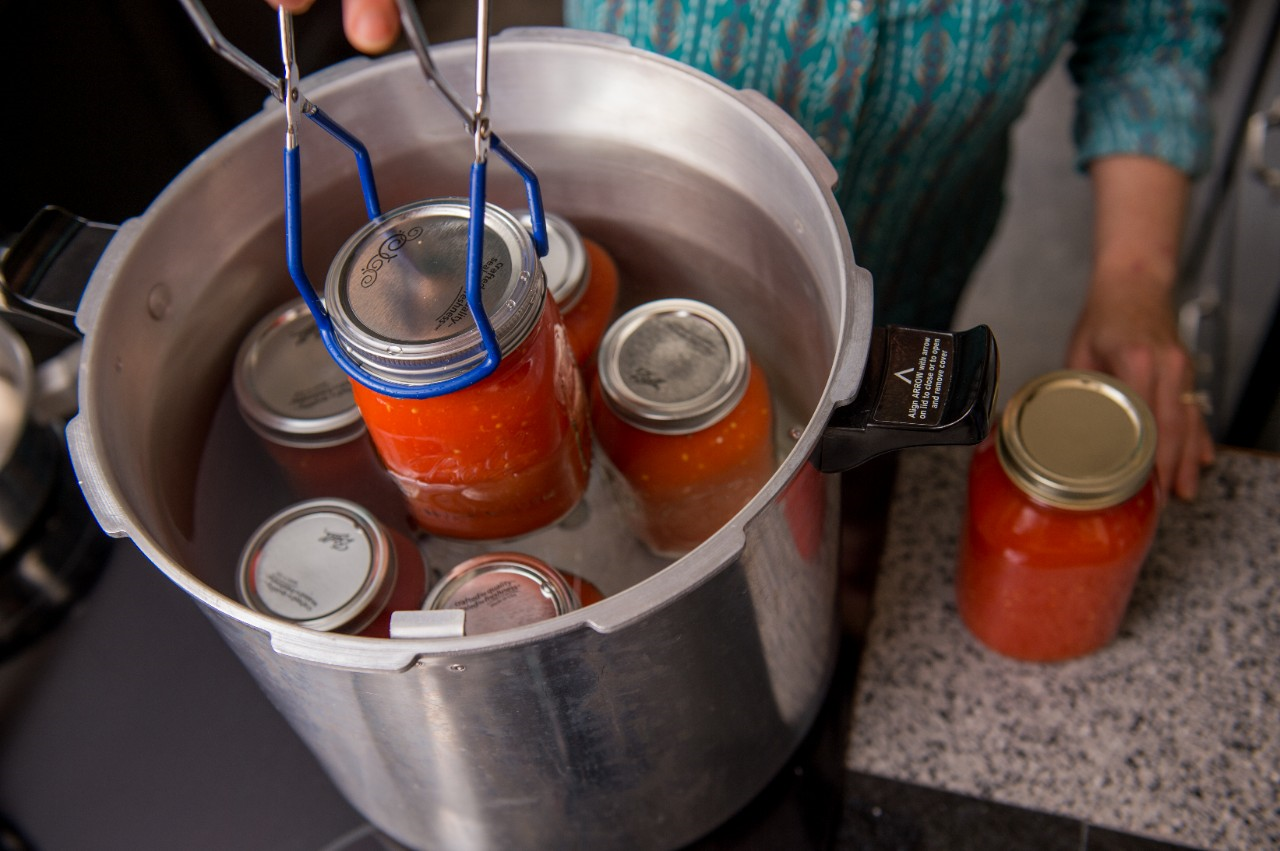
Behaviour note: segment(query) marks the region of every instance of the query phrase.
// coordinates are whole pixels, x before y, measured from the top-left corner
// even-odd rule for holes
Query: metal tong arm
[[[474,163],[471,172],[470,210],[466,275],[466,301],[475,321],[486,355],[479,364],[452,378],[423,385],[407,385],[384,380],[363,369],[343,347],[334,332],[331,319],[317,295],[305,271],[301,247],[301,197],[300,152],[297,129],[301,97],[291,14],[281,8],[278,13],[282,52],[285,69],[283,88],[286,123],[286,141],[284,150],[286,254],[290,274],[315,320],[321,340],[333,359],[346,374],[362,385],[384,396],[419,399],[445,395],[472,385],[493,373],[501,362],[501,349],[482,302],[481,271],[484,229],[484,162]]]
[[[430,43],[420,16],[413,0],[396,0],[406,39],[417,56],[422,71],[429,82],[461,117],[468,132],[474,139],[475,155],[473,165],[484,166],[491,148],[523,179],[532,226],[532,237],[538,257],[544,257],[548,250],[548,238],[539,183],[530,166],[492,132],[489,125],[487,83],[488,45],[488,0],[477,0],[477,35],[475,77],[475,109],[471,110],[439,71],[430,54]]]
[[[221,33],[204,6],[199,0],[180,0],[181,5],[205,41],[216,54],[267,89],[277,101],[284,103],[286,98],[286,81],[274,75],[235,46]],[[367,149],[361,141],[326,114],[315,104],[299,94],[298,105],[302,113],[349,149],[355,157],[367,213],[370,219],[376,218],[382,214],[371,162]]]

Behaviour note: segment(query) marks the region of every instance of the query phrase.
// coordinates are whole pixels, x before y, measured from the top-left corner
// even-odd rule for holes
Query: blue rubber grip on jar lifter
[[[377,218],[382,214],[375,182],[371,159],[364,144],[356,137],[331,118],[318,107],[312,105],[312,111],[303,111],[311,120],[348,148],[355,157],[363,196],[368,217],[372,220]]]
[[[285,188],[285,226],[287,265],[296,287],[314,318],[323,344],[333,359],[348,376],[377,393],[394,398],[420,399],[446,395],[474,384],[491,374],[500,363],[501,355],[493,329],[483,308],[480,275],[483,241],[486,163],[473,163],[471,173],[470,218],[468,236],[466,299],[477,325],[487,355],[483,361],[464,373],[443,381],[425,385],[407,385],[386,381],[364,370],[340,344],[334,332],[330,318],[309,280],[302,259],[301,236],[301,210],[300,147],[291,147],[284,150]]]
[[[539,181],[530,166],[513,151],[504,145],[496,134],[489,133],[490,149],[499,154],[524,181],[526,193],[526,204],[530,212],[532,228],[531,235],[538,258],[544,258],[549,251],[548,235],[542,198]]]
[[[405,385],[381,379],[362,368],[339,343],[328,314],[312,286],[302,262],[302,208],[301,147],[287,147],[284,151],[284,241],[290,277],[315,321],[321,342],[342,371],[376,393],[399,399],[425,399],[456,392],[492,375],[502,360],[497,337],[484,309],[483,290],[480,286],[480,268],[484,253],[485,163],[471,163],[470,220],[467,224],[467,266],[466,299],[485,350],[485,359],[462,374],[433,384]],[[509,148],[492,138],[493,148],[525,181],[525,190],[533,225],[532,240],[540,256],[547,254],[547,224],[538,180],[528,165]]]

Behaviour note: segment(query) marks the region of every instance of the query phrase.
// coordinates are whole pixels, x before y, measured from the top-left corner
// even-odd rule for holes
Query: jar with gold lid
[[[407,528],[407,510],[399,491],[378,458],[353,397],[352,384],[324,348],[314,318],[299,297],[265,314],[244,339],[237,354],[232,381],[238,409],[285,477],[295,497],[300,500],[328,497],[350,500],[371,511],[382,522]]]
[[[1119,631],[1137,576],[1155,535],[1160,503],[1153,470],[1157,431],[1150,409],[1131,389],[1110,376],[1086,371],[1058,371],[1033,379],[1010,400],[996,429],[976,450],[970,466],[967,516],[961,540],[956,590],[959,613],[967,628],[984,644],[1006,656],[1029,661],[1056,661],[1087,655],[1109,644]]]

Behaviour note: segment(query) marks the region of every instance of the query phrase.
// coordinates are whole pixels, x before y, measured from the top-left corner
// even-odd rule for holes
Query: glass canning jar
[[[380,523],[365,508],[346,500],[318,499],[297,503],[268,518],[255,532],[243,549],[237,573],[239,597],[251,609],[318,631],[331,631],[387,638],[393,611],[419,609],[426,591],[426,572],[420,552],[408,537]]]
[[[350,381],[325,350],[312,315],[301,298],[283,304],[265,315],[246,336],[237,353],[233,382],[238,409],[283,473],[296,499],[332,497],[350,500],[371,510],[381,520],[403,528],[406,510],[401,495],[378,458],[355,403]]]
[[[561,519],[576,506],[587,486],[591,448],[585,394],[558,310],[550,296],[529,234],[508,212],[489,205],[486,212],[482,267],[483,302],[503,356],[496,371],[473,385],[433,398],[413,399],[387,397],[353,380],[354,398],[379,454],[406,498],[413,518],[425,532],[463,539],[503,539],[529,533]],[[370,223],[351,237],[335,259],[326,282],[326,303],[338,342],[370,373],[393,383],[420,386],[454,378],[485,358],[484,346],[465,299],[468,208],[464,199],[435,199],[401,207]]]
[[[565,218],[547,212],[546,216],[548,251],[542,262],[546,275],[548,288],[562,315],[567,335],[576,360],[586,376],[594,372],[594,356],[615,309],[619,290],[619,273],[614,259],[600,244],[584,236]],[[518,217],[525,228],[531,228],[531,219],[527,212]]]
[[[427,610],[460,609],[465,611],[465,634],[474,635],[512,628],[555,617],[599,601],[604,597],[592,583],[573,574],[558,570],[539,558],[519,552],[494,552],[479,555],[462,562],[449,571],[433,588],[422,607]]]
[[[643,543],[656,555],[677,557],[693,549],[733,517],[765,484],[776,466],[772,434],[772,403],[764,373],[751,359],[742,336],[727,315],[703,303],[685,299],[665,299],[644,304],[623,315],[607,332],[599,350],[597,379],[592,389],[592,424],[623,507]]]
[[[967,516],[961,539],[956,587],[958,610],[967,628],[984,644],[1002,654],[1027,661],[1057,661],[1089,654],[1110,643],[1118,632],[1142,564],[1155,536],[1160,506],[1153,470],[1156,440],[1155,422],[1148,407],[1132,390],[1109,376],[1084,371],[1057,371],[1032,380],[1010,400],[995,431],[975,450],[969,471]]]

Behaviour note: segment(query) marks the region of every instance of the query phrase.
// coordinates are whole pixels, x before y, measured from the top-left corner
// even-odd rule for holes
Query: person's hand
[[[399,13],[394,0],[343,0],[343,21],[344,31],[349,41],[356,49],[369,54],[384,53],[394,45],[400,33]],[[294,13],[303,13],[313,4],[314,0],[265,0],[269,5]]]
[[[1068,368],[1097,370],[1116,376],[1140,395],[1150,406],[1157,421],[1157,478],[1164,492],[1189,500],[1197,494],[1200,468],[1211,463],[1214,456],[1213,442],[1194,393],[1191,357],[1179,341],[1172,309],[1165,294],[1131,286],[1096,284],[1071,338],[1067,359]]]
[[[1178,244],[1189,191],[1186,176],[1160,161],[1134,156],[1114,156],[1095,161],[1090,169],[1095,191],[1096,213],[1094,269],[1089,294],[1070,341],[1066,361],[1069,368],[1098,370],[1115,376],[1135,390],[1150,405],[1158,426],[1156,474],[1164,493],[1191,500],[1198,491],[1200,469],[1214,460],[1213,442],[1194,391],[1194,375],[1190,356],[1180,341],[1171,298],[1178,267]]]

